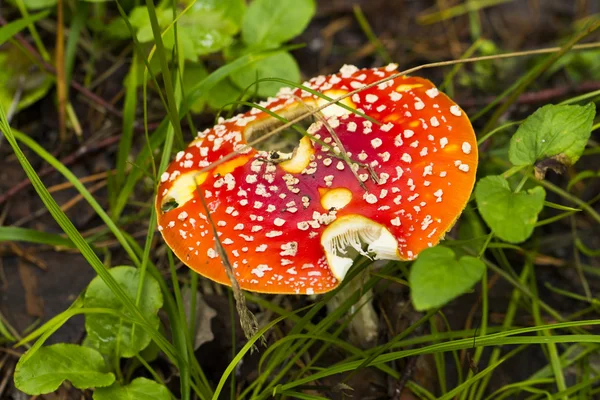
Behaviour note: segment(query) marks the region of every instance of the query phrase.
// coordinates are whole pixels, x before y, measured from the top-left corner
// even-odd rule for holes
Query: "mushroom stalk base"
[[[348,326],[349,330],[349,340],[354,344],[364,348],[368,348],[375,344],[378,335],[379,327],[379,319],[373,305],[373,291],[371,289],[361,292],[362,296],[359,299],[350,309],[347,317],[352,319]],[[328,312],[331,313],[344,304],[357,290],[361,290],[363,284],[366,277],[367,270],[358,275],[337,293],[327,304]]]

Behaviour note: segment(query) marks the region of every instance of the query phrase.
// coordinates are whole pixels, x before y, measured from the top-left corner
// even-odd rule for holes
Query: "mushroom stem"
[[[372,347],[377,338],[379,329],[379,318],[373,306],[373,293],[372,289],[362,290],[364,282],[368,277],[368,267],[365,270],[358,274],[339,291],[327,304],[328,312],[332,312],[340,307],[353,296],[356,291],[360,289],[360,296],[357,302],[351,306],[348,312],[348,316],[351,320],[348,326],[349,332],[349,340],[354,344],[364,348]]]

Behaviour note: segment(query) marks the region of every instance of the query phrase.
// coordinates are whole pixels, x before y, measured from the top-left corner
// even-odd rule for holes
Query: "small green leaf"
[[[53,392],[66,380],[70,381],[75,388],[82,389],[109,386],[116,380],[112,373],[107,372],[102,355],[96,350],[72,344],[56,344],[50,346],[42,347],[29,357],[22,357],[16,367],[14,379],[16,388],[30,395],[38,395]]]
[[[513,136],[510,143],[509,156],[510,162],[517,166],[524,165],[533,165],[537,162],[551,159],[558,163],[565,165],[572,165],[578,160],[582,153],[590,136],[595,113],[595,105],[591,103],[585,106],[569,105],[548,105],[539,109],[526,119]]]
[[[93,400],[170,400],[171,398],[169,391],[166,387],[152,380],[144,378],[137,378],[128,385],[122,386],[117,383],[109,387],[101,388],[96,390],[93,395]]]
[[[542,187],[536,187],[526,192],[514,193],[510,188],[507,180],[500,176],[488,176],[478,181],[475,191],[475,195],[479,211],[486,223],[500,239],[513,243],[519,243],[525,241],[532,233],[540,213],[544,205],[545,191]]]
[[[280,78],[295,82],[300,82],[300,73],[299,68],[294,58],[287,52],[282,52],[258,61],[245,68],[237,70],[230,75],[232,80],[240,89],[245,89],[252,84],[258,79],[265,78]],[[261,97],[265,97],[274,96],[280,88],[287,85],[279,82],[270,82],[266,81],[258,83],[258,88],[255,86],[251,87],[249,93],[256,93]]]
[[[250,5],[243,20],[242,29],[242,36],[245,43],[251,47],[262,48],[270,48],[275,47],[297,36],[305,29],[315,12],[315,4],[314,0],[254,0]]]
[[[421,311],[442,306],[458,296],[466,292],[473,287],[475,283],[479,281],[485,271],[485,264],[477,258],[469,256],[464,256],[457,260],[453,251],[447,247],[438,246],[422,251],[412,266],[409,279],[412,300],[416,310]]]
[[[124,322],[113,316],[101,314],[88,314],[85,323],[88,336],[87,344],[96,348],[104,355],[113,356],[117,350],[120,357],[132,357],[147,346],[150,342],[150,337],[142,327],[136,326],[132,338],[132,323]],[[127,310],[115,296],[112,290],[97,276],[90,284],[85,294],[84,301],[84,306],[88,308],[111,308],[127,314]],[[139,306],[141,311],[155,329],[159,324],[157,313],[163,303],[162,295],[158,284],[153,277],[147,273]],[[113,268],[108,271],[131,299],[135,301],[139,279],[139,272],[136,268],[123,266]]]

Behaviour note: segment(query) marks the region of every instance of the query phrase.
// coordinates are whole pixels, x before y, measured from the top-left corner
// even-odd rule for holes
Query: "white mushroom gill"
[[[321,244],[325,251],[330,270],[337,280],[343,280],[353,263],[355,257],[359,254],[375,259],[400,260],[397,241],[386,227],[368,218],[354,214],[341,217],[328,226],[321,236]]]

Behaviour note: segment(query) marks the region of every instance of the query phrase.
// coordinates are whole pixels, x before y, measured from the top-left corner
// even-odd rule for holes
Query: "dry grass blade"
[[[66,81],[65,57],[64,38],[64,9],[62,0],[58,0],[57,7],[57,24],[56,47],[56,66],[57,84],[58,110],[59,132],[61,141],[66,141],[66,135],[67,92]]]
[[[289,128],[303,120],[316,114],[324,109],[356,94],[362,91],[378,85],[385,82],[425,69],[468,63],[490,60],[494,60],[554,53],[561,51],[563,47],[553,47],[542,49],[514,52],[496,55],[484,56],[437,62],[425,64],[404,70],[345,94],[314,108],[265,134],[259,138],[250,142],[236,151],[232,152],[198,171],[198,175],[210,171],[219,165],[230,160],[238,155],[243,153],[252,147],[281,132]],[[576,50],[585,50],[589,49],[600,48],[600,42],[578,45],[571,47],[571,51]]]
[[[203,207],[205,211],[215,239],[215,243],[217,251],[231,283],[231,286],[236,304],[236,308],[238,312],[241,326],[246,338],[250,340],[258,331],[258,322],[254,314],[247,307],[245,298],[233,271],[233,268],[219,238],[215,223],[208,208],[202,191],[196,185],[196,189]]]

